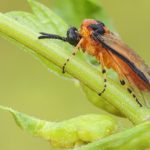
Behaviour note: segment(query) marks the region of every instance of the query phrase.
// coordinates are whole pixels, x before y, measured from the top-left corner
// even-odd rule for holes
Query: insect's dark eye
[[[78,31],[75,27],[72,27],[68,29],[67,34],[67,41],[72,45],[76,46],[78,43],[81,37]]]
[[[104,26],[106,25],[102,22],[98,20],[96,20],[97,22],[97,24],[102,24],[100,25]]]
[[[99,23],[97,24],[93,24],[89,25],[89,29],[90,28],[95,32],[99,33],[100,34],[104,34],[105,32],[104,28],[104,24],[103,23]]]
[[[99,27],[98,24],[92,24],[88,26],[93,30],[98,30]]]

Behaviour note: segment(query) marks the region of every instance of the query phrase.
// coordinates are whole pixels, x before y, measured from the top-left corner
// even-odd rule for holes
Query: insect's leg
[[[116,68],[117,73],[118,72],[121,85],[125,86],[125,87],[130,94],[132,94],[133,97],[141,108],[142,106],[142,105],[138,99],[131,85],[129,84],[127,85],[124,79],[127,79],[127,75],[126,77],[125,73],[123,73],[122,69],[118,61],[119,60],[115,58],[117,57],[113,57],[115,56],[110,52],[109,53],[110,55],[114,61],[114,62],[116,65],[115,64]]]
[[[104,79],[104,85],[103,89],[97,94],[100,96],[106,91],[107,83],[107,81],[106,70],[104,66],[103,55],[104,54],[100,53],[99,56],[101,64],[102,72]]]
[[[136,94],[135,93],[135,92],[131,85],[127,85],[125,86],[127,90],[133,97],[136,101],[139,106],[142,107],[143,106],[140,102]]]
[[[83,41],[83,40],[82,38],[73,50],[72,54],[71,55],[66,61],[63,65],[62,69],[62,73],[65,73],[65,68],[67,64],[73,56],[75,56],[79,49],[81,44]]]
[[[125,76],[120,68],[120,66],[116,65],[115,68],[118,74],[120,83],[122,86],[126,85],[126,79],[125,81],[126,77],[127,76]]]
[[[122,85],[126,88],[129,93],[132,94],[133,97],[136,101],[141,108],[142,106],[142,105],[138,99],[136,95],[134,90],[130,84],[126,84],[126,80],[125,82],[126,77],[122,72],[122,71],[119,66],[116,66],[117,71],[119,75],[119,79],[121,84]]]

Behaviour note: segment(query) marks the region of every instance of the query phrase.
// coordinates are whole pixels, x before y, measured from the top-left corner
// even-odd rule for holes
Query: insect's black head
[[[58,35],[52,34],[41,32],[40,33],[41,35],[37,38],[40,39],[54,39],[61,40],[65,42],[67,42],[72,45],[75,46],[77,45],[81,38],[81,36],[78,31],[75,27],[72,27],[68,29],[67,32],[67,37],[63,37]]]
[[[105,32],[105,28],[103,27],[105,27],[104,23],[100,22],[101,21],[96,21],[96,23],[92,24],[91,24],[88,26],[92,31],[98,33],[96,34],[100,34],[103,35]]]
[[[75,27],[70,27],[67,32],[67,39],[66,37],[67,42],[74,46],[76,46],[80,40],[81,38],[81,36],[78,31]]]

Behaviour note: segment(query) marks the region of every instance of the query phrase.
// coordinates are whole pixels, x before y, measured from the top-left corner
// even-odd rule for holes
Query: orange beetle
[[[120,80],[120,84],[124,85],[126,84],[126,80],[128,81],[130,86],[126,87],[129,93],[131,93],[136,100],[138,104],[142,107],[142,105],[139,101],[134,93],[133,87],[136,87],[139,91],[144,92],[142,91],[149,92],[150,90],[150,69],[138,55],[130,48],[117,36],[113,33],[101,22],[97,20],[87,19],[85,20],[84,20],[81,26],[79,31],[74,27],[69,28],[67,32],[67,37],[62,37],[58,35],[44,33],[42,32],[39,34],[43,34],[38,38],[41,39],[47,38],[54,39],[58,39],[67,42],[75,47],[74,51],[73,51],[72,55],[75,55],[79,48],[91,55],[96,57],[97,60],[101,63],[102,67],[102,72],[105,76],[104,81],[104,89],[98,94],[100,95],[105,92],[107,86],[106,71],[105,67],[109,69],[110,68],[111,68],[117,72]],[[65,72],[65,67],[69,59],[67,59],[67,60],[64,64],[63,68],[63,72]]]

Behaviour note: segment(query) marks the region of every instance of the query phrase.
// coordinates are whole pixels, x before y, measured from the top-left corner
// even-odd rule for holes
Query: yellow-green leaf
[[[34,117],[29,116],[23,113],[19,112],[7,107],[0,106],[0,109],[5,110],[11,113],[13,116],[18,126],[27,132],[34,136],[37,136],[49,141],[53,146],[61,148],[70,148],[81,145],[85,144],[90,143],[99,139],[101,139],[110,135],[116,132],[118,128],[116,121],[111,117],[107,115],[90,114],[88,115],[81,116],[67,120],[59,122],[51,122],[38,119]]]

